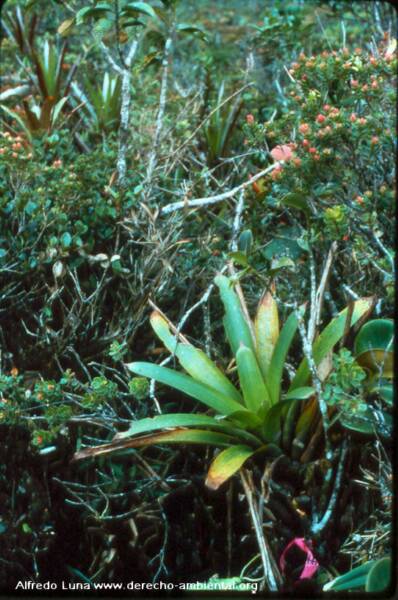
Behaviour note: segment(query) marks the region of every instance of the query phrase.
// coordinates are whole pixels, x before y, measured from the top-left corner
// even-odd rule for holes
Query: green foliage
[[[381,559],[369,561],[336,578],[324,585],[323,591],[340,591],[351,590],[356,591],[361,589],[367,592],[383,592],[390,586],[391,576],[391,557],[385,557]]]
[[[333,354],[333,370],[328,379],[325,385],[324,397],[326,402],[331,406],[336,406],[342,411],[348,413],[365,412],[368,406],[362,397],[363,384],[366,374],[358,364],[350,351],[344,348],[340,350],[338,354]]]
[[[86,100],[84,108],[88,116],[93,123],[95,130],[100,131],[111,131],[117,129],[120,119],[121,97],[121,81],[119,77],[113,77],[108,73],[105,72],[102,85],[93,86],[87,78],[85,86],[87,88],[88,96]],[[81,98],[84,102],[84,97]]]
[[[3,374],[0,378],[0,423],[4,425],[13,425],[25,423],[31,432],[31,441],[34,446],[41,448],[56,439],[62,429],[76,410],[67,398],[68,394],[72,394],[78,385],[76,378],[72,372],[66,371],[59,381],[41,379],[30,385],[23,374],[18,374],[15,368],[10,375]]]
[[[377,319],[369,322],[364,325],[356,337],[354,349],[357,362],[376,377],[392,378],[393,372],[393,353],[394,325],[392,320],[386,319]]]
[[[143,377],[134,377],[129,383],[129,390],[135,399],[139,400],[143,400],[148,397],[149,391],[149,383],[147,378]]]
[[[371,593],[384,592],[390,587],[392,576],[392,562],[390,557],[384,557],[376,562],[371,568],[368,574],[365,586],[365,591]]]
[[[213,166],[228,154],[228,146],[243,104],[240,100],[236,100],[231,106],[231,100],[227,101],[224,97],[224,83],[222,83],[219,89],[218,94],[214,108],[210,110],[204,131],[207,147],[207,158],[209,166]]]
[[[392,422],[391,415],[386,411],[381,411],[369,404],[369,398],[374,392],[385,400],[387,404],[392,405],[392,386],[383,380],[382,377],[392,378],[392,367],[393,325],[392,321],[385,319],[375,319],[363,325],[355,339],[354,346],[355,358],[349,351],[341,350],[338,356],[333,357],[334,369],[325,387],[325,399],[329,404],[337,406],[342,424],[349,429],[367,434],[372,434],[376,431],[384,437],[391,432]],[[380,382],[375,387],[375,381]]]
[[[118,361],[122,360],[125,355],[127,351],[126,345],[127,344],[123,343],[122,344],[117,341],[113,341],[109,349],[108,354],[114,361]]]
[[[214,410],[217,416],[170,414],[135,422],[128,431],[117,435],[110,444],[77,452],[76,458],[99,455],[130,447],[155,444],[159,442],[176,443],[186,441],[227,447],[212,463],[206,479],[207,486],[215,489],[228,479],[251,457],[273,443],[280,443],[282,439],[281,416],[289,404],[312,397],[314,390],[309,387],[303,387],[310,375],[304,359],[283,401],[280,394],[284,363],[302,314],[293,312],[279,334],[279,321],[276,304],[270,293],[265,294],[260,302],[255,327],[248,316],[244,300],[234,289],[232,280],[220,274],[215,278],[225,310],[224,323],[225,331],[235,357],[239,382],[239,391],[201,350],[196,348],[180,335],[173,336],[170,332],[170,325],[159,312],[154,312],[151,317],[152,327],[170,352],[174,354],[189,375],[155,364],[136,362],[127,364],[128,369],[140,376],[148,377],[182,392]],[[314,358],[317,365],[344,334],[346,309],[327,326],[314,345]],[[351,319],[353,324],[370,310],[371,301],[362,300],[356,303]],[[303,414],[302,425],[299,420],[297,433],[307,429],[314,415],[313,402]],[[192,431],[192,438],[180,428],[196,426],[201,425],[206,428]],[[168,431],[142,436],[138,434],[158,431],[167,427]],[[211,429],[221,430],[227,434],[212,434]]]
[[[31,55],[33,42],[36,36],[37,18],[37,14],[31,14],[21,11],[21,7],[17,5],[14,13],[9,13],[8,15],[9,29],[12,39],[17,46],[20,52],[28,56]]]
[[[0,464],[2,557],[13,588],[23,572],[33,582],[38,575],[51,581],[49,557],[61,542],[73,550],[74,561],[68,572],[75,581],[113,580],[134,568],[134,579],[175,578],[191,570],[202,581],[216,565],[222,582],[238,589],[245,578],[227,578],[219,559],[228,543],[233,551],[232,566],[247,560],[247,520],[222,526],[223,493],[213,514],[213,496],[199,491],[196,477],[206,469],[208,487],[216,489],[250,461],[254,496],[265,494],[270,512],[279,475],[293,461],[302,496],[309,496],[322,513],[339,481],[343,491],[330,518],[334,549],[320,532],[320,563],[342,571],[343,555],[336,550],[344,540],[349,510],[353,508],[353,532],[362,523],[380,524],[383,499],[372,482],[381,475],[372,448],[388,456],[392,425],[392,310],[394,299],[394,173],[395,79],[394,16],[387,3],[226,1],[40,0],[8,0],[2,23],[2,86],[0,92],[0,370]],[[342,438],[348,445],[342,477],[324,478],[322,418],[297,329],[300,319],[313,317],[314,297],[322,303],[312,349],[328,409],[334,471]],[[278,515],[268,523],[270,548],[276,559],[290,539],[309,530],[300,500],[289,495],[290,518]],[[205,198],[227,192],[276,161],[280,163],[265,177],[217,203],[165,214],[161,207],[176,200]],[[139,44],[129,71],[131,99],[128,128],[121,128],[122,83],[126,59],[135,40]],[[205,303],[201,295],[228,260],[237,277],[216,279],[224,307],[224,338],[218,299],[210,294]],[[162,314],[154,312],[150,322],[162,344],[156,343],[144,324],[148,298],[162,306],[174,323],[184,323],[184,336]],[[177,493],[195,494],[195,505],[172,521],[169,506]],[[374,295],[377,319],[363,326],[354,343],[349,325],[356,328],[367,315]],[[110,459],[75,464],[68,459],[77,447],[77,457],[110,455]],[[121,188],[117,169],[124,148],[127,162],[126,186]],[[180,452],[169,444],[202,444],[198,452]],[[265,460],[286,453],[275,469],[263,471]],[[235,515],[236,486],[232,486],[227,505]],[[356,485],[370,482],[357,507]],[[148,182],[148,159],[154,152],[156,165]],[[72,547],[68,535],[71,519],[77,525]],[[384,555],[389,536],[376,536],[386,547],[370,556]],[[182,461],[188,488],[176,475]],[[173,535],[188,545],[189,553],[174,543]],[[158,365],[167,349],[170,368]],[[134,449],[152,445],[143,459]],[[209,462],[208,444],[219,450]],[[259,286],[266,289],[256,310]],[[162,415],[150,416],[160,401]],[[150,532],[141,524],[151,514]],[[120,559],[118,548],[125,544],[127,555]],[[159,383],[153,395],[149,378]]]

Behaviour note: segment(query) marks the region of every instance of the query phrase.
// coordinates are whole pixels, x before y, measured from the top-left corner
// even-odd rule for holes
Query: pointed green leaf
[[[59,115],[68,99],[67,97],[63,97],[65,98],[60,99],[54,107],[52,113],[51,118],[52,126],[54,126],[55,125]]]
[[[279,320],[277,304],[270,292],[266,292],[261,299],[258,307],[254,325],[255,326],[256,348],[257,357],[261,371],[266,381],[266,377],[273,353],[279,334]]]
[[[298,400],[307,399],[312,396],[315,392],[314,388],[312,387],[299,387],[301,388],[296,388],[288,393],[283,397],[287,400]]]
[[[228,397],[202,383],[195,380],[187,375],[162,366],[143,362],[135,362],[126,365],[129,370],[139,375],[150,378],[175,388],[200,401],[222,415],[229,415],[237,411],[243,410],[242,405]]]
[[[292,312],[286,321],[277,340],[268,371],[267,384],[273,404],[277,403],[280,399],[280,395],[282,376],[286,358],[288,352],[298,326],[298,321],[295,312]]]
[[[236,359],[240,383],[243,394],[245,404],[248,409],[253,412],[257,412],[262,407],[268,408],[271,404],[271,400],[255,356],[251,349],[243,345],[241,345],[236,354]]]
[[[264,439],[269,442],[279,443],[282,434],[281,423],[281,419],[289,410],[292,405],[297,405],[299,408],[299,403],[295,401],[295,398],[285,398],[272,406],[264,415],[263,418],[262,431]]]
[[[176,337],[171,334],[167,322],[156,310],[151,316],[150,321],[155,332],[169,351],[177,357],[181,365],[188,374],[196,380],[201,382],[240,403],[243,403],[240,393],[215,364],[208,358],[206,354],[192,345],[184,342],[179,342]]]
[[[247,446],[241,445],[236,445],[228,448],[219,453],[212,463],[208,472],[205,484],[211,489],[215,490],[237,472],[248,459],[253,455],[255,451]]]
[[[304,195],[299,193],[289,193],[281,198],[281,203],[287,206],[294,208],[300,209],[307,214],[311,212],[307,201]]]
[[[170,414],[162,414],[132,422],[128,430],[123,432],[119,432],[114,436],[113,441],[117,441],[125,439],[141,434],[156,431],[161,429],[181,427],[207,427],[216,431],[218,430],[246,441],[258,446],[261,442],[259,439],[245,431],[235,428],[229,421],[215,418],[204,414],[174,413]]]
[[[177,31],[179,31],[185,33],[197,33],[203,40],[207,40],[207,35],[204,29],[196,25],[197,26],[190,24],[183,23],[179,23],[176,27]]]
[[[323,591],[335,590],[336,591],[357,587],[361,587],[365,585],[366,578],[372,566],[378,561],[373,560],[365,563],[334,579],[323,586]],[[359,582],[360,577],[363,583]],[[340,587],[344,585],[346,587]]]
[[[242,410],[232,413],[228,416],[229,420],[235,424],[239,427],[250,430],[255,430],[260,428],[262,424],[262,418],[257,414],[248,410],[242,408]]]
[[[348,308],[340,312],[338,316],[332,320],[317,338],[313,346],[313,356],[315,364],[318,365],[321,361],[333,348],[337,342],[341,339],[345,332],[346,321]],[[351,319],[351,327],[362,317],[371,311],[374,301],[373,297],[369,297],[358,300],[354,303]],[[289,391],[299,387],[304,387],[309,378],[310,373],[306,357],[300,364],[295,376],[290,386]]]
[[[123,8],[122,14],[139,13],[143,14],[157,20],[157,16],[152,6],[145,2],[132,2],[127,5]]]
[[[230,279],[222,275],[218,275],[215,279],[215,283],[219,287],[220,295],[224,305],[225,313],[226,332],[230,342],[233,353],[236,354],[239,348],[241,343],[249,348],[253,351],[255,350],[252,335],[241,305],[239,298],[233,288]]]
[[[324,586],[323,591],[327,591],[331,590],[335,591],[354,590],[360,588],[364,588],[366,583],[367,575],[359,575],[358,577],[352,578],[347,581],[337,581],[341,578],[337,578],[331,582],[330,582]]]
[[[106,4],[102,4],[95,7],[85,7],[81,9],[75,14],[76,22],[78,26],[82,24],[85,18],[92,17],[100,17],[106,15],[107,12],[112,10],[110,6]]]

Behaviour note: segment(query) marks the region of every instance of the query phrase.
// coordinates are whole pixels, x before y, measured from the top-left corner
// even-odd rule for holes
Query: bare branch
[[[168,214],[171,212],[185,208],[199,207],[214,204],[227,199],[231,198],[239,192],[243,190],[262,177],[275,169],[280,163],[276,162],[241,184],[232,189],[220,194],[212,196],[190,200],[177,202],[166,205],[160,210],[160,214]]]
[[[165,42],[164,53],[162,64],[162,76],[158,112],[156,122],[156,127],[153,142],[153,147],[149,159],[146,177],[147,185],[144,196],[144,200],[147,200],[150,195],[152,188],[152,183],[153,173],[156,167],[158,154],[158,147],[163,126],[163,122],[166,105],[168,81],[168,75],[170,64],[170,60],[173,38],[171,33]]]
[[[131,93],[131,65],[138,48],[138,40],[134,40],[129,49],[125,62],[125,66],[122,72],[122,90],[121,88],[122,99],[120,116],[119,139],[119,145],[117,163],[118,182],[119,186],[124,187],[126,184],[126,157],[130,111]]]

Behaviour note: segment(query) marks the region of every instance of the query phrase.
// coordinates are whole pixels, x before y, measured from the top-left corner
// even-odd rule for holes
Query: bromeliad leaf
[[[190,443],[212,445],[220,447],[229,446],[234,442],[234,438],[223,433],[202,430],[178,428],[170,431],[161,432],[151,435],[141,436],[136,438],[116,441],[95,447],[86,448],[75,453],[72,460],[80,460],[86,458],[98,456],[128,449],[142,447],[164,443]]]
[[[285,400],[300,400],[307,399],[312,396],[315,392],[314,388],[312,387],[307,386],[305,387],[296,388],[287,393],[284,397]]]
[[[261,371],[266,381],[268,369],[271,361],[272,356],[279,334],[279,320],[277,304],[269,290],[262,297],[258,307],[254,325],[255,329],[256,345],[256,349],[257,357]]]
[[[254,353],[251,349],[243,345],[241,345],[236,354],[236,359],[240,383],[242,390],[245,403],[249,410],[256,413],[263,407],[267,410],[271,405],[271,401],[269,393],[264,381]]]
[[[373,565],[378,561],[373,560],[365,563],[334,579],[323,586],[323,591],[327,591],[331,590],[338,591],[342,591],[348,589],[352,589],[365,586],[367,576]]]
[[[244,445],[235,445],[223,450],[215,459],[212,463],[208,472],[205,484],[211,489],[216,490],[226,481],[239,470],[242,466],[255,452],[254,450]]]
[[[241,404],[210,387],[182,373],[154,364],[142,362],[135,362],[126,365],[129,370],[139,375],[150,378],[175,388],[198,400],[222,415],[229,415],[239,411],[244,410]]]
[[[238,296],[234,290],[230,279],[222,275],[218,275],[215,279],[215,283],[219,287],[221,298],[223,302],[225,310],[224,322],[227,335],[229,339],[233,353],[236,354],[239,348],[241,343],[252,350],[254,352],[255,350],[253,338],[250,329],[250,327],[245,316]]]
[[[313,346],[313,356],[315,364],[318,365],[321,361],[333,348],[338,341],[342,338],[345,333],[348,308],[340,312],[338,316],[330,322],[318,337]],[[374,297],[359,299],[354,304],[351,317],[350,327],[359,321],[359,319],[370,313],[374,304]],[[300,364],[295,376],[290,386],[289,391],[305,385],[310,375],[307,359],[305,358]]]
[[[287,354],[298,327],[298,322],[296,314],[293,312],[286,321],[282,329],[275,346],[268,372],[267,384],[268,386],[273,404],[277,403],[280,397],[281,383],[283,371]],[[305,307],[301,307],[302,312]]]
[[[237,440],[249,442],[256,447],[261,445],[261,441],[253,435],[235,427],[229,421],[217,419],[211,416],[203,414],[175,413],[158,415],[151,418],[145,418],[131,423],[130,428],[126,431],[117,433],[112,440],[114,442],[130,438],[140,434],[156,431],[161,429],[181,427],[205,427],[216,431],[218,430],[228,435],[235,436]]]
[[[184,341],[180,341],[170,333],[169,326],[166,320],[156,311],[151,314],[150,322],[155,332],[169,351],[177,357],[181,365],[189,375],[199,382],[201,382],[238,402],[243,404],[242,396],[229,380],[213,362],[208,358],[206,354],[192,345]]]

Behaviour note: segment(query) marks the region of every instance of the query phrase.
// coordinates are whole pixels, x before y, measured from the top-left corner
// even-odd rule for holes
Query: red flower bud
[[[310,126],[306,123],[304,123],[300,125],[299,128],[300,133],[304,134],[308,134],[310,131]]]

